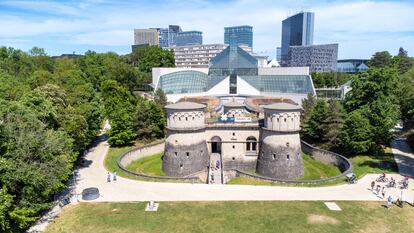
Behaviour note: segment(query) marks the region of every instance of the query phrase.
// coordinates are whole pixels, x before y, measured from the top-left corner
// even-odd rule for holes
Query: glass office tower
[[[301,12],[286,19],[282,21],[282,47],[281,51],[282,59],[282,63],[285,64],[289,50],[289,46],[298,46],[313,45],[314,19],[314,13],[310,12]]]
[[[237,45],[246,45],[251,48],[252,48],[253,44],[253,26],[244,25],[243,26],[225,27],[224,30],[225,30],[224,35],[224,43],[226,44],[230,44],[230,38],[232,38],[236,40]]]
[[[174,45],[176,46],[195,45],[201,45],[202,43],[202,32],[200,31],[182,31],[184,32],[179,32],[175,34],[174,41]]]

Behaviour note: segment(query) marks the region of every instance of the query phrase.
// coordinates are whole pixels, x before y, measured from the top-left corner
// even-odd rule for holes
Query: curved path
[[[120,177],[114,182],[107,182],[107,172],[104,167],[103,162],[109,148],[107,141],[100,142],[86,154],[86,159],[92,162],[89,167],[79,169],[77,177],[76,193],[80,194],[84,188],[91,187],[98,187],[100,191],[101,197],[94,201],[101,202],[147,201],[151,200],[160,201],[213,201],[236,200],[345,200],[376,201],[383,200],[371,192],[369,183],[379,175],[374,174],[370,174],[363,177],[357,184],[349,185],[348,184],[326,187],[294,187],[272,186],[230,185],[219,185],[176,183],[149,182],[133,180]],[[403,199],[413,203],[413,181],[411,180],[409,189],[404,191]],[[390,193],[395,199],[402,194],[399,188],[387,189],[387,197]],[[402,177],[396,174],[394,176],[398,181]]]

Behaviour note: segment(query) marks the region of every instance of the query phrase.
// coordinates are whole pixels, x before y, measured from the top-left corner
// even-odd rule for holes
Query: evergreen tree
[[[303,109],[301,117],[301,121],[302,129],[304,126],[304,121],[305,123],[311,114],[314,107],[316,103],[316,99],[314,95],[310,93],[308,93],[307,98],[302,100],[302,109]]]
[[[376,52],[372,57],[368,63],[369,63],[369,67],[382,68],[391,65],[392,58],[391,54],[387,51],[383,51],[381,52]]]
[[[370,148],[374,145],[374,141],[372,139],[372,128],[368,118],[364,116],[363,109],[352,111],[352,112],[348,114],[344,123],[343,128],[339,136],[341,147],[346,151],[351,154],[357,154],[364,153],[370,150]]]
[[[158,105],[164,112],[164,108],[167,104],[167,98],[165,94],[162,89],[158,88],[155,92],[154,99],[155,103],[158,104]]]
[[[320,100],[318,99],[314,108],[311,113],[310,117],[305,121],[305,127],[304,129],[307,134],[313,138],[319,140],[323,140],[324,138],[324,124],[327,118],[327,104],[325,100]]]
[[[339,101],[331,100],[328,103],[327,117],[324,123],[324,140],[328,142],[328,146],[331,148],[335,148],[339,146],[339,136],[341,132],[344,122],[344,117],[345,113],[344,109],[342,105]]]
[[[407,72],[413,65],[413,63],[410,57],[408,57],[408,52],[401,47],[400,46],[399,51],[397,56],[398,60],[398,68],[399,74],[403,74]]]

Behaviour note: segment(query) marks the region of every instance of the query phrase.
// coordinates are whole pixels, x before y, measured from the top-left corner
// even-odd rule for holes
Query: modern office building
[[[251,48],[253,48],[253,26],[244,25],[243,26],[239,26],[227,27],[224,28],[224,43],[226,44],[230,44],[231,39],[235,40],[236,45],[246,45]]]
[[[169,25],[168,29],[169,29],[168,39],[169,43],[168,41],[168,46],[166,47],[170,47],[174,45],[174,39],[176,34],[180,32],[182,32],[182,30],[180,26],[178,25]]]
[[[158,33],[159,47],[164,48],[169,46],[169,29],[167,28],[157,28]]]
[[[315,95],[315,91],[309,71],[309,67],[275,67],[271,68],[259,67],[259,61],[240,47],[230,45],[211,60],[208,68],[185,68],[181,67],[173,68],[153,68],[152,72],[153,78],[152,86],[156,89],[160,88],[165,92],[169,101],[175,102],[181,98],[195,96],[238,96],[241,98],[248,96],[260,96],[276,98],[287,98],[297,103],[301,103],[302,99],[306,98],[308,93]]]
[[[223,50],[229,46],[225,44],[206,44],[202,45],[196,45],[176,46],[170,47],[165,49],[171,49],[174,53],[175,59],[175,63],[176,67],[195,68],[208,68],[210,60],[223,51]],[[246,46],[239,46],[247,52],[251,52],[251,48]]]
[[[337,63],[337,72],[348,73],[353,73],[362,72],[368,70],[368,60],[366,59],[345,59],[341,60],[338,60]]]
[[[150,29],[134,29],[134,45],[150,45],[150,46],[159,44],[159,38],[158,29],[154,28]]]
[[[276,50],[276,60],[280,63],[282,58],[281,51],[281,47],[277,47]]]
[[[297,14],[293,15],[282,21],[282,25],[281,58],[282,64],[285,65],[285,61],[289,51],[289,46],[307,46],[313,44],[314,20],[314,13],[310,12],[302,12]]]
[[[175,58],[175,63],[176,67],[195,68],[207,68],[210,61],[213,58],[228,46],[224,44],[205,44],[203,45],[194,45],[180,46],[176,46],[165,48],[173,50]]]
[[[201,45],[203,41],[202,36],[202,32],[200,31],[181,31],[183,32],[179,32],[175,33],[172,46],[177,46],[196,45]]]
[[[301,67],[305,66],[309,67],[311,72],[335,72],[337,68],[338,44],[323,44],[319,45],[295,46],[290,46],[287,57],[285,60],[287,66],[292,67]]]

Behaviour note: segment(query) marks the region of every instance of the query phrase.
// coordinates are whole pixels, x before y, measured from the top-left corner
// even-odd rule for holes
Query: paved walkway
[[[397,163],[399,172],[401,175],[408,176],[412,178],[414,178],[414,156],[413,152],[407,142],[405,138],[396,138],[396,139],[392,141],[391,145],[395,160]]]
[[[150,201],[148,200],[163,201],[214,201],[237,200],[343,200],[366,201],[378,201],[382,199],[371,192],[370,188],[370,182],[379,176],[376,174],[370,174],[365,176],[356,184],[348,185],[348,184],[326,187],[294,187],[272,186],[230,185],[219,185],[176,183],[148,182],[127,179],[120,177],[114,182],[106,182],[107,172],[103,166],[103,162],[109,148],[107,141],[101,142],[86,155],[86,159],[92,162],[89,167],[80,169],[77,178],[76,192],[80,194],[84,188],[93,187],[99,188],[101,195],[95,202]],[[413,194],[414,181],[410,178],[410,185],[408,190],[403,191],[403,199],[413,203],[414,192]],[[387,189],[387,195],[392,194],[395,200],[401,193],[400,189],[395,188]],[[398,181],[402,179],[401,175],[392,175]]]
[[[210,159],[209,178],[209,184],[222,184],[222,174],[221,163],[220,154],[216,153],[214,153],[210,155]],[[218,165],[217,167],[217,161],[220,161]]]

